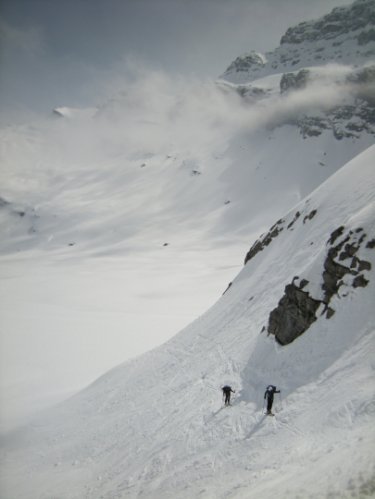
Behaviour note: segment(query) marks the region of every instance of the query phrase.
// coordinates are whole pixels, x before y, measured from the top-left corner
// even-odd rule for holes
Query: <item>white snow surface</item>
[[[374,278],[375,250],[365,244],[375,239],[374,128],[364,117],[360,88],[348,83],[347,76],[374,62],[374,41],[359,49],[356,33],[293,47],[285,44],[269,54],[262,70],[228,75],[220,82],[183,81],[157,72],[146,72],[124,83],[124,91],[94,109],[56,108],[55,115],[31,124],[0,129],[0,361],[1,435],[0,497],[4,499],[191,499],[252,498],[275,499],[366,498],[375,496],[374,427]],[[282,347],[262,330],[293,277],[310,281],[305,289],[316,299],[322,298],[322,272],[331,233],[340,226],[367,234],[358,256],[372,265],[363,272],[369,285],[353,289],[349,275],[330,305],[336,313],[329,319],[322,315],[292,344]],[[243,267],[243,259],[253,242],[282,216],[285,229]],[[307,87],[280,94],[283,72],[309,69]],[[263,416],[263,393],[270,382],[282,390],[275,398],[275,418]],[[236,391],[231,408],[222,408],[220,387],[229,383]],[[352,116],[327,114],[340,107],[354,110]],[[74,394],[68,401],[35,416],[41,409]],[[217,302],[230,280],[233,284]]]
[[[24,422],[38,410],[79,390],[115,365],[166,341],[211,306],[240,269],[246,252],[256,237],[339,168],[373,143],[373,135],[365,131],[337,141],[331,129],[322,129],[320,136],[304,137],[294,121],[310,113],[322,113],[331,106],[354,101],[355,97],[337,82],[337,74],[351,70],[346,67],[333,70],[321,69],[322,83],[284,96],[279,89],[281,73],[259,79],[259,86],[269,91],[268,97],[256,102],[249,102],[238,95],[235,85],[224,87],[211,83],[177,81],[160,74],[148,73],[125,85],[126,91],[98,107],[98,112],[63,109],[68,119],[49,118],[31,124],[4,127],[1,131],[0,165],[0,229],[4,237],[0,240],[1,306],[1,326],[0,427],[3,432]]]
[[[366,273],[370,283],[364,289],[345,286],[331,304],[336,312],[332,318],[319,317],[309,330],[288,346],[279,346],[261,330],[282,295],[284,287],[296,275],[321,275],[330,234],[341,225],[352,232],[362,227],[368,240],[374,239],[375,201],[374,145],[342,168],[284,217],[288,224],[299,210],[303,215],[317,209],[316,216],[304,222],[301,216],[291,229],[281,232],[270,245],[248,262],[219,301],[202,316],[162,346],[115,368],[72,399],[36,420],[32,426],[9,434],[4,440],[1,486],[3,499],[44,498],[273,498],[372,497],[374,490],[374,336],[375,332],[374,291],[375,250],[363,245],[359,256],[373,265]],[[270,382],[281,388],[281,395],[276,397],[274,418],[265,416],[262,409],[264,389]],[[232,407],[222,408],[220,386],[227,382],[236,390]]]

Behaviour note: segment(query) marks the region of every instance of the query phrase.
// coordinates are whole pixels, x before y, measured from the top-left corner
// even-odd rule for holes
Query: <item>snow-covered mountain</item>
[[[343,7],[338,7],[328,14],[317,20],[303,22],[293,27],[289,28],[281,39],[280,44],[274,51],[263,54],[253,51],[238,57],[235,61],[232,62],[223,75],[225,79],[238,83],[255,80],[271,74],[291,71],[295,72],[301,68],[325,65],[331,62],[345,64],[362,64],[375,57],[374,4],[373,0],[356,0],[352,5]]]
[[[5,236],[0,243],[5,284],[1,297],[5,313],[4,331],[15,335],[21,326],[18,302],[26,299],[8,291],[28,283],[20,268],[46,260],[32,306],[45,316],[60,297],[47,282],[62,272],[77,288],[72,300],[65,297],[66,313],[83,329],[85,308],[95,315],[95,305],[109,310],[105,317],[108,330],[123,320],[124,329],[135,326],[119,313],[125,302],[118,298],[124,291],[113,276],[130,283],[131,292],[151,297],[148,308],[138,309],[137,322],[151,310],[150,327],[156,327],[151,304],[155,299],[162,308],[163,281],[173,288],[164,297],[169,308],[185,285],[178,273],[193,277],[186,287],[209,306],[216,283],[223,292],[230,278],[231,282],[222,297],[204,314],[163,345],[112,370],[75,397],[35,419],[34,423],[4,435],[0,485],[3,498],[224,498],[371,497],[374,492],[374,409],[373,354],[374,342],[375,186],[374,29],[375,1],[357,0],[352,6],[336,9],[325,17],[289,29],[274,53],[238,58],[215,85],[171,81],[159,74],[144,77],[94,111],[61,109],[45,123],[2,129],[0,225]],[[263,393],[270,382],[282,389],[275,403],[276,418],[263,416]],[[220,387],[226,382],[236,390],[233,407],[222,408]],[[90,276],[100,271],[101,281],[73,279],[68,275],[78,267]],[[103,285],[105,290],[96,296],[92,283]],[[89,307],[79,293],[95,298]],[[245,265],[234,280],[235,268],[245,260]],[[36,325],[26,324],[37,338]]]
[[[374,150],[373,146],[340,170],[278,222],[279,231],[272,230],[272,240],[251,257],[222,298],[204,315],[164,345],[111,371],[77,396],[40,419],[31,427],[7,436],[2,469],[3,497],[119,498],[264,497],[369,497],[373,494],[374,343],[375,187],[373,168]],[[270,329],[272,313],[282,306],[283,294],[292,285],[301,296],[287,305],[282,321],[297,322],[296,305],[307,303],[307,297],[317,301],[310,327],[287,346],[280,346],[272,337],[284,331],[282,324],[276,332]],[[273,420],[262,412],[264,387],[271,382],[281,388],[281,397],[275,402],[276,416]],[[340,280],[327,300],[326,273],[333,265],[341,269]],[[236,391],[233,407],[222,408],[220,386],[229,382]]]

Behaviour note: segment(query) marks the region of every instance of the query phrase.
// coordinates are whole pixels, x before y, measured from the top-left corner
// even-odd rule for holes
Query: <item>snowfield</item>
[[[336,313],[329,319],[321,315],[307,332],[283,348],[261,330],[282,294],[284,286],[296,276],[313,275],[318,279],[330,234],[340,226],[353,231],[362,228],[368,241],[374,240],[375,181],[373,170],[374,146],[341,169],[298,205],[284,218],[287,223],[293,220],[296,210],[305,213],[314,208],[317,215],[305,223],[300,219],[291,229],[282,232],[240,272],[227,292],[209,311],[161,347],[114,369],[68,402],[55,409],[24,431],[8,435],[1,480],[3,497],[120,498],[187,498],[194,497],[215,498],[276,497],[280,498],[369,497],[374,493],[374,318],[373,301],[375,252],[373,247],[361,247],[360,257],[372,264],[367,287],[354,289],[348,282],[331,304]],[[265,416],[262,409],[264,389],[270,382],[281,388],[281,397],[276,396],[274,418]],[[236,391],[232,407],[222,408],[220,385],[230,383]]]
[[[319,135],[305,136],[295,121],[311,108],[322,113],[309,89],[299,92],[297,109],[295,95],[280,95],[279,78],[265,77],[261,84],[272,88],[271,97],[254,103],[242,99],[233,88],[228,92],[213,84],[179,83],[152,74],[125,95],[103,105],[95,114],[70,112],[68,119],[52,116],[30,125],[4,127],[1,131],[1,157],[0,228],[5,237],[0,240],[1,271],[1,402],[0,425],[3,432],[24,422],[39,410],[79,390],[115,365],[163,343],[210,307],[241,268],[244,256],[255,239],[285,213],[339,168],[373,143],[373,135],[365,130],[337,141],[331,129],[320,128]],[[344,103],[351,97],[337,85],[335,71],[330,82]],[[151,98],[143,108],[142,91],[149,97],[154,91],[161,99]],[[346,120],[337,120],[336,126],[345,129]],[[133,98],[142,103],[134,107]]]
[[[265,57],[252,52],[235,60],[217,83],[170,77],[161,72],[141,70],[123,83],[122,91],[89,110],[57,106],[52,114],[32,123],[0,128],[0,443],[0,498],[5,499],[360,499],[375,497],[375,361],[375,172],[374,71],[373,0],[357,0],[353,5],[334,10],[329,16],[288,29],[279,48]],[[274,397],[274,418],[264,415],[264,390],[271,383],[282,391]],[[231,407],[223,407],[221,388],[226,383],[234,389]]]

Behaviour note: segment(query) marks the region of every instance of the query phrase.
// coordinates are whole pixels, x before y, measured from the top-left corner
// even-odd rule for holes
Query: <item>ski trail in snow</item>
[[[256,421],[252,428],[250,432],[246,435],[245,440],[249,440],[254,434],[256,434],[261,427],[263,422],[264,422],[268,415],[262,414],[258,420],[256,420]]]
[[[304,432],[297,427],[297,426],[289,424],[286,420],[279,416],[275,417],[276,422],[281,428],[285,428],[286,429],[292,433],[296,435],[303,436],[304,434]]]

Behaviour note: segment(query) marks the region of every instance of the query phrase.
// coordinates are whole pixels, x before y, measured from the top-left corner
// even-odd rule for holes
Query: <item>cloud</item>
[[[312,73],[311,79],[305,88],[281,95],[277,86],[271,94],[256,102],[249,102],[240,96],[233,86],[224,87],[209,80],[172,76],[161,70],[153,70],[133,61],[128,61],[119,67],[95,79],[96,90],[100,88],[101,100],[93,119],[84,113],[72,113],[72,119],[56,119],[54,124],[49,119],[41,128],[46,149],[43,154],[44,158],[51,154],[51,163],[57,161],[64,165],[75,164],[94,165],[121,154],[125,161],[130,161],[134,158],[150,155],[166,155],[173,154],[203,164],[208,157],[225,152],[238,133],[252,133],[264,127],[273,127],[292,122],[305,114],[316,115],[338,105],[352,102],[353,85],[346,83],[346,76],[353,69],[347,66],[330,66]]]
[[[24,53],[29,56],[36,56],[41,54],[44,49],[44,42],[41,30],[34,26],[22,29],[17,27],[12,26],[8,23],[0,19],[0,39],[3,53],[12,55],[15,51]]]

